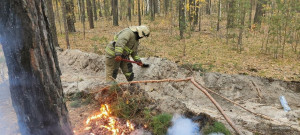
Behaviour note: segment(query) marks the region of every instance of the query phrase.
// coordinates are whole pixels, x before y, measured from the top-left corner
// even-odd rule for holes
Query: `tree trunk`
[[[113,24],[114,26],[118,26],[119,25],[118,22],[118,0],[113,0]]]
[[[107,0],[102,1],[104,2],[104,14],[106,18],[109,16],[109,4]]]
[[[155,0],[150,0],[150,9],[151,17],[151,21],[154,21],[155,19],[155,6],[154,8],[155,4]]]
[[[267,3],[267,1],[265,0],[258,0],[257,3],[256,10],[254,18],[254,23],[260,25],[261,23],[262,18],[265,13],[265,11],[263,9],[263,5],[266,5]]]
[[[17,116],[21,134],[24,135],[49,135],[53,134],[60,135],[71,135],[73,134],[68,116],[68,111],[65,104],[63,91],[60,78],[60,72],[56,52],[52,38],[52,32],[50,32],[50,23],[48,19],[46,19],[49,11],[45,0],[7,0],[0,2],[0,26],[1,30],[0,32],[1,42],[6,60],[6,62],[9,72],[10,90],[12,102]]]
[[[183,39],[184,37],[185,25],[186,27],[185,20],[185,9],[184,11],[185,4],[185,0],[179,0],[179,23],[180,35],[180,39]]]
[[[56,0],[56,12],[59,24],[60,28],[60,31],[62,35],[62,33],[61,22],[59,13],[58,0]]]
[[[103,17],[101,5],[100,0],[98,0],[99,13],[99,17]]]
[[[131,0],[128,0],[128,18],[131,23],[131,7],[132,3],[131,5]]]
[[[96,0],[93,0],[93,9],[94,13],[93,14],[95,22],[96,21],[98,20],[97,11],[97,7]]]
[[[192,20],[193,22],[193,13],[194,15],[193,11],[194,12],[193,6],[194,0],[189,0],[189,9],[188,13],[189,17],[188,16],[189,21],[188,19],[191,31],[193,31]]]
[[[218,17],[217,26],[217,30],[218,32],[220,28],[221,14],[221,0],[219,0],[218,3]]]
[[[84,40],[85,38],[85,4],[84,0],[80,0],[81,2],[81,14],[82,18],[81,21],[83,26]]]
[[[52,38],[54,47],[59,47],[58,42],[56,29],[55,22],[54,12],[53,11],[52,0],[48,0],[50,1],[46,1],[46,5],[47,5],[48,12],[47,13],[49,14],[46,14],[47,18],[50,23],[49,22],[50,26],[50,31],[52,36],[50,37]]]
[[[252,21],[252,10],[253,4],[253,0],[250,0],[249,14],[248,28],[251,29]]]
[[[234,18],[236,10],[235,7],[236,9],[235,4],[235,0],[229,0],[228,5],[227,21],[227,28],[234,28],[235,22],[235,16]]]
[[[199,8],[199,32],[201,32],[201,28],[202,18],[202,8]]]
[[[65,6],[66,1],[65,0],[61,0],[61,2],[62,6],[61,4],[62,12],[63,20],[64,24],[65,34],[66,41],[67,49],[70,49],[69,38],[69,32],[66,16],[66,4]]]
[[[135,0],[132,1],[132,7],[131,5],[132,9],[132,14],[134,17],[135,13]]]
[[[93,13],[92,7],[91,0],[86,0],[87,6],[86,5],[88,17],[90,29],[93,29],[94,28]]]
[[[65,0],[66,14],[66,16],[68,27],[69,32],[76,32],[75,25],[74,25],[76,21],[75,15],[74,12],[74,4],[73,0]]]
[[[211,0],[206,0],[206,14],[210,15],[211,13],[211,6],[210,3],[211,5]]]
[[[169,1],[170,0],[165,0],[164,3],[164,7],[165,15],[168,15]]]
[[[194,23],[192,24],[197,25],[198,23],[199,12],[200,6],[200,2],[197,0],[196,0],[194,4],[195,8],[194,21]]]
[[[141,13],[140,4],[140,0],[138,0],[138,20],[140,26],[141,24]]]
[[[246,11],[245,2],[241,2],[240,4],[242,8],[241,10],[242,10],[240,17],[241,17],[240,20],[241,21],[240,24],[239,32],[238,45],[238,49],[237,49],[240,54],[242,50],[242,43],[243,33],[245,25],[245,17]]]

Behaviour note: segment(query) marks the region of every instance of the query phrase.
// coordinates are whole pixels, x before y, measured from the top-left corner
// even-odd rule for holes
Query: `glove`
[[[115,59],[117,61],[121,61],[122,59],[122,57],[120,56],[116,56]]]
[[[136,61],[138,62],[137,65],[142,66],[143,66],[143,63],[140,61]]]

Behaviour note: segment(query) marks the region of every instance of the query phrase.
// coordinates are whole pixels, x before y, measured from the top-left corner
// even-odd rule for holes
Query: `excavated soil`
[[[300,134],[300,128],[299,124],[300,114],[300,82],[286,82],[282,81],[243,75],[231,75],[215,73],[203,73],[196,71],[191,71],[180,67],[167,59],[150,57],[151,58],[143,58],[142,61],[151,65],[149,68],[141,68],[134,65],[135,80],[155,80],[172,78],[173,79],[180,79],[190,77],[194,77],[196,81],[222,95],[236,102],[254,112],[266,115],[278,121],[266,120],[247,112],[215,95],[211,94],[219,103],[227,114],[244,134],[279,134],[296,135]],[[218,120],[226,123],[224,119],[207,97],[190,82],[181,82],[175,83],[170,82],[166,83],[156,83],[140,84],[140,88],[147,93],[147,97],[155,101],[155,107],[165,112],[172,113],[183,113],[187,111],[191,111],[198,114],[205,113]],[[62,80],[65,94],[69,94],[80,91],[84,91],[89,92],[98,90],[105,85],[105,56],[101,56],[91,53],[85,53],[78,50],[67,50],[65,51],[58,51],[59,60],[62,73]],[[289,113],[284,111],[280,104],[279,96],[284,95],[292,110]],[[126,82],[124,75],[118,74],[117,82]],[[226,124],[229,129],[231,128]]]
[[[296,135],[300,134],[300,82],[287,82],[250,76],[240,75],[231,75],[215,73],[203,73],[196,71],[191,71],[180,67],[167,59],[149,57],[151,58],[143,58],[142,61],[151,65],[149,68],[141,68],[134,65],[135,80],[155,80],[171,78],[174,79],[180,79],[190,77],[194,77],[196,81],[222,95],[236,102],[254,112],[266,115],[280,122],[266,120],[247,112],[217,96],[212,94],[222,107],[226,113],[243,133],[248,135],[257,134],[275,134]],[[204,113],[224,123],[227,128],[233,131],[216,108],[205,95],[190,82],[180,82],[176,83],[168,82],[166,83],[154,83],[140,84],[140,89],[144,91],[149,99],[155,101],[154,107],[162,111],[174,114],[190,111],[197,114]],[[62,73],[61,79],[65,94],[71,94],[81,91],[90,92],[94,92],[105,86],[105,56],[101,56],[91,53],[85,53],[78,50],[58,50],[58,54],[60,66]],[[1,84],[1,98],[0,111],[1,117],[0,130],[8,134],[17,134],[16,118],[14,114],[9,96],[8,87],[7,82],[5,85]],[[75,129],[81,127],[81,125],[92,112],[100,109],[93,104],[89,106],[84,106],[80,108],[72,108],[67,102],[69,110],[71,122]],[[280,104],[279,96],[284,95],[292,110],[289,113],[284,111]],[[121,82],[126,82],[125,76],[120,73],[116,81]],[[11,131],[1,130],[9,127]],[[10,123],[6,124],[9,119]]]

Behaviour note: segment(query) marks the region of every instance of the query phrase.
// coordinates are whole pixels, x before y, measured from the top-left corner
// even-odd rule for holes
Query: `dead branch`
[[[262,98],[261,94],[260,90],[261,91],[253,81],[251,79],[251,81],[257,92],[259,99],[260,102]]]
[[[132,84],[145,83],[153,83],[168,82],[177,82],[188,81],[192,79],[190,78],[187,78],[183,79],[171,79],[155,80],[148,80],[136,81],[126,82],[118,83],[117,85],[119,86],[128,84]],[[106,90],[111,86],[109,85],[107,86],[106,86],[98,91],[94,92],[91,93],[97,93],[101,91]]]
[[[220,105],[215,100],[206,90],[206,89],[200,86],[194,79],[195,78],[191,78],[191,81],[194,85],[195,86],[205,94],[212,102],[217,108],[219,111],[223,116],[230,126],[235,130],[237,134],[242,135],[241,131],[239,131],[239,130],[232,121],[228,116],[227,118],[227,116]]]
[[[251,113],[264,119],[272,121],[283,124],[283,125],[294,128],[298,129],[298,128],[292,125],[288,124],[287,124],[284,122],[270,118],[270,117],[263,114],[257,113],[250,110],[235,102],[219,94],[208,88],[207,88],[199,83],[200,82],[197,82],[198,84],[208,91],[224,99],[233,104],[238,106],[247,111]]]

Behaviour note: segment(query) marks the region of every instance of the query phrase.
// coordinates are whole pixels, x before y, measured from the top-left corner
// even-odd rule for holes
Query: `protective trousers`
[[[122,72],[125,76],[127,80],[128,81],[132,81],[134,78],[134,74],[132,68],[133,68],[132,63],[121,61],[115,61],[115,59],[113,58],[106,57],[106,61],[105,59],[106,65],[106,82],[110,82],[114,81],[115,78],[116,80],[118,73],[120,67],[122,71]],[[124,59],[127,58],[122,56],[123,60]]]

